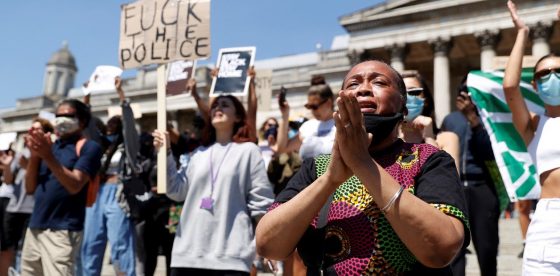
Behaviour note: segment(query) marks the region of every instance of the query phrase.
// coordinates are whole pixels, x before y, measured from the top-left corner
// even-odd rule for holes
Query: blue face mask
[[[539,95],[545,104],[553,106],[560,106],[560,77],[558,73],[551,73],[551,74],[542,78],[537,81],[537,87]]]
[[[415,96],[407,95],[407,99],[406,106],[408,110],[408,114],[405,117],[405,121],[410,122],[412,121],[422,113],[424,106],[424,104],[425,100],[417,96]]]
[[[113,143],[117,140],[118,136],[117,134],[111,134],[113,135],[108,135],[104,137],[109,141],[109,143]]]

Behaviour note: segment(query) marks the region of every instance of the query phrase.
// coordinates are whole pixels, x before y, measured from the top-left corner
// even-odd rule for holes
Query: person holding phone
[[[457,89],[456,106],[458,110],[447,115],[443,121],[441,129],[456,134],[459,139],[460,156],[459,161],[459,172],[467,202],[472,238],[482,276],[497,274],[497,258],[499,242],[499,235],[498,228],[500,211],[497,193],[495,185],[502,179],[494,179],[491,172],[497,169],[491,143],[488,135],[477,112],[476,107],[468,94],[465,77]],[[466,261],[464,248],[452,264],[453,273],[458,276],[465,275]]]
[[[560,261],[558,257],[560,250],[560,199],[560,148],[557,140],[560,135],[560,53],[552,53],[541,57],[534,66],[533,87],[544,104],[544,114],[537,114],[530,112],[525,102],[520,84],[523,57],[529,34],[529,28],[519,16],[514,1],[508,1],[507,5],[514,25],[517,30],[517,37],[507,64],[504,77],[503,86],[507,103],[511,110],[513,124],[525,143],[537,170],[541,186],[541,196],[527,231],[526,242],[523,257],[523,275],[560,275]],[[560,8],[556,14],[560,19]]]
[[[287,101],[280,96],[279,101],[280,109],[282,116],[279,126],[277,142],[278,153],[288,153],[297,151],[303,159],[313,157],[322,154],[327,154],[331,152],[336,129],[332,115],[334,108],[334,95],[330,87],[325,82],[322,78],[309,88],[308,95],[308,102],[304,107],[311,111],[313,118],[305,122],[299,129],[299,134],[292,138],[288,138],[289,126],[289,117],[290,107]]]

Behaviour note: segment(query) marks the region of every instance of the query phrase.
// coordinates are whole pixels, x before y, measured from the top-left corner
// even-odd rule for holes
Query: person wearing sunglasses
[[[459,161],[459,138],[455,133],[448,131],[439,131],[435,124],[434,103],[433,97],[425,80],[417,71],[403,72],[402,77],[407,89],[407,99],[406,104],[408,112],[399,128],[399,135],[405,142],[418,143],[428,143],[448,152],[454,159],[458,168]]]
[[[83,131],[87,126],[91,118],[90,109],[83,103],[74,99],[66,99],[61,102],[56,109],[56,117],[54,127],[54,131],[58,138],[54,143],[51,139],[51,133],[45,133],[40,129],[31,128],[25,138],[27,148],[30,150],[30,155],[25,183],[27,193],[34,194],[35,203],[26,234],[22,252],[21,263],[22,275],[73,275],[76,258],[82,240],[89,182],[95,177],[101,165],[102,150],[98,144],[90,139],[84,141],[78,153],[78,142],[83,140]]]
[[[298,135],[290,139],[288,137],[289,126],[288,125],[290,107],[287,101],[280,103],[280,108],[282,115],[282,119],[280,123],[277,142],[278,152],[283,153],[289,153],[294,151],[298,151],[302,159],[313,157],[322,154],[327,154],[331,152],[334,141],[335,131],[336,130],[332,114],[334,110],[334,95],[330,87],[323,81],[318,84],[313,85],[309,88],[308,95],[308,101],[304,106],[313,114],[313,119],[308,120],[300,127]]]
[[[560,56],[557,52],[549,54],[539,59],[534,68],[533,87],[544,104],[544,114],[537,114],[530,112],[522,95],[522,91],[527,89],[520,87],[520,82],[523,56],[529,33],[529,28],[519,16],[515,4],[509,0],[507,4],[514,25],[517,30],[517,37],[507,64],[504,77],[503,86],[507,103],[511,110],[513,123],[526,145],[535,165],[540,179],[541,189],[541,196],[532,219],[528,228],[523,258],[523,275],[560,275],[560,261],[558,257],[560,250],[560,148],[557,140],[560,134]],[[560,8],[556,13],[560,19]]]

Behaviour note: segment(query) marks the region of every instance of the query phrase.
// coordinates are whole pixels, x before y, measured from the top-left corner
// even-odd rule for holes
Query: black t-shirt
[[[450,268],[430,269],[420,264],[401,242],[382,213],[365,188],[354,176],[338,188],[331,203],[326,228],[315,229],[316,218],[311,224],[298,245],[298,251],[309,269],[319,270],[321,261],[327,275],[368,274],[378,274],[387,273],[391,274],[430,275],[452,275]],[[446,153],[426,144],[408,144],[400,140],[388,149],[375,155],[374,159],[408,191],[446,214],[460,219],[465,226],[465,248],[469,242],[467,210],[463,192],[453,159]],[[298,173],[291,179],[287,186],[278,196],[272,208],[291,199],[313,182],[327,167],[330,156],[321,156],[314,159],[306,159]]]
[[[461,161],[460,167],[462,179],[471,182],[481,182],[492,183],[492,178],[486,166],[486,162],[495,160],[493,155],[492,146],[488,135],[482,124],[472,130],[466,118],[461,112],[455,111],[446,116],[442,124],[442,130],[450,131],[458,135],[460,143]]]

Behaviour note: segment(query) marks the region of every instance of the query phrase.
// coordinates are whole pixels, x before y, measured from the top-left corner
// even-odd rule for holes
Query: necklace
[[[216,182],[218,176],[223,163],[231,147],[232,143],[229,143],[226,149],[225,153],[220,162],[218,166],[215,174],[214,175],[213,160],[213,151],[216,145],[212,146],[210,149],[210,161],[209,159],[210,167],[211,192],[209,196],[207,197],[202,198],[200,208],[203,209],[209,210],[213,209],[214,200],[212,199],[213,195],[214,189]]]

